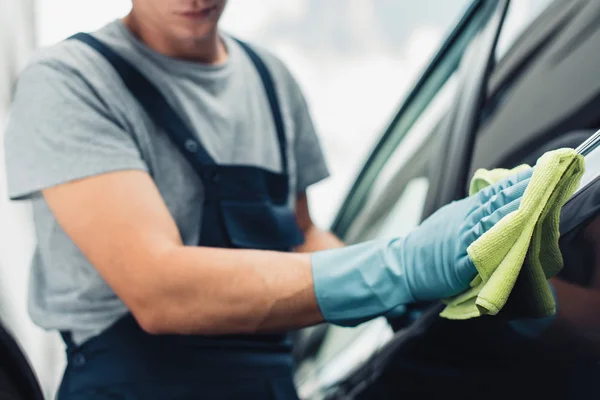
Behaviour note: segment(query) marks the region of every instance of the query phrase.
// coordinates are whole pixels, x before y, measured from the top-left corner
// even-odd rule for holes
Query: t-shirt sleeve
[[[297,170],[297,193],[303,193],[308,187],[329,177],[329,171],[320,141],[316,132],[315,127],[307,103],[299,86],[292,76],[290,77],[293,102],[292,113],[296,130],[294,147]]]
[[[110,111],[89,82],[75,70],[57,63],[37,63],[26,68],[19,77],[4,139],[8,194],[11,199],[25,199],[37,195],[41,190],[75,180],[119,170],[148,170],[134,138],[111,115]]]

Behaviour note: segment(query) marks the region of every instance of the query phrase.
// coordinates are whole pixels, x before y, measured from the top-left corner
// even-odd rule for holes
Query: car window
[[[501,32],[498,38],[498,42],[495,51],[495,59],[499,60],[504,56],[517,40],[523,32],[531,23],[537,17],[551,4],[556,0],[517,0],[510,3]]]

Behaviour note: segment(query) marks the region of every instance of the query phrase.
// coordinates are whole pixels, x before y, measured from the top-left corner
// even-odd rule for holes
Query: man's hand
[[[473,278],[477,275],[477,271],[466,249],[482,235],[489,230],[505,216],[517,210],[523,195],[532,175],[533,169],[527,169],[482,190],[474,195],[443,207],[424,221],[421,225],[406,237],[404,254],[407,267],[407,278],[415,300],[423,301],[450,297],[466,290]]]

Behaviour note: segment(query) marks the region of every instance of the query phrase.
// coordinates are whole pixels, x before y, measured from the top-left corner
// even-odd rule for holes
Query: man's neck
[[[148,46],[157,52],[169,57],[190,61],[195,61],[207,64],[223,64],[227,59],[227,50],[217,30],[200,39],[183,42],[174,40],[168,37],[152,24],[141,21],[131,13],[122,20],[127,29],[134,35]]]

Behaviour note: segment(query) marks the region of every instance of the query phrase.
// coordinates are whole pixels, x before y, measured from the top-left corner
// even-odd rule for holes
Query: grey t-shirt
[[[32,199],[38,244],[30,270],[29,311],[34,322],[46,329],[72,330],[75,342],[80,343],[104,330],[127,311],[126,307],[61,228],[40,194],[42,189],[74,180],[118,170],[144,170],[151,175],[177,225],[185,245],[196,245],[199,239],[203,190],[201,182],[191,167],[163,132],[155,126],[126,88],[111,65],[93,49],[76,40],[68,40],[38,51],[19,78],[5,137],[6,160],[9,196],[13,199]],[[257,71],[240,46],[226,34],[222,35],[229,54],[227,63],[214,66],[169,58],[153,51],[134,37],[118,19],[93,34],[133,64],[160,89],[167,100],[199,137],[201,142],[218,163],[259,166],[277,172],[281,171],[278,142],[267,98]],[[294,206],[295,195],[328,176],[326,164],[304,99],[296,82],[282,63],[266,51],[257,49],[273,75],[280,100],[287,135],[290,167],[290,207]]]

